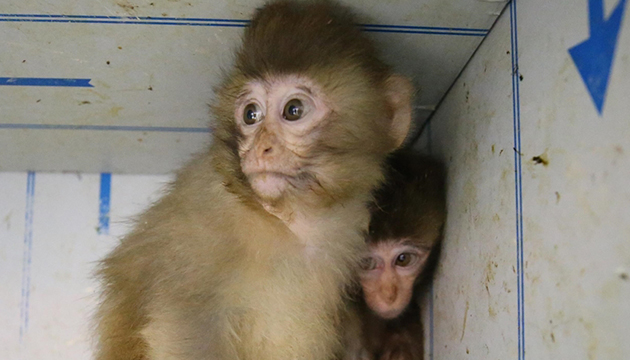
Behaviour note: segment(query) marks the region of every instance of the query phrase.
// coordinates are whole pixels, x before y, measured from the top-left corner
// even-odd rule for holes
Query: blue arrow
[[[604,20],[604,5],[603,0],[589,0],[589,14],[590,36],[587,40],[569,49],[569,52],[597,108],[599,114],[602,115],[603,108],[620,28],[622,23],[625,9],[626,0],[620,0],[617,6],[612,13],[608,20]]]

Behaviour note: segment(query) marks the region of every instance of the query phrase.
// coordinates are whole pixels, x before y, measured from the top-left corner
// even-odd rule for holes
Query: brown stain
[[[492,154],[496,153],[495,152],[495,147],[494,143],[491,147]]]
[[[95,88],[101,88],[110,89],[111,87],[109,84],[103,81],[96,79],[94,80],[92,80],[92,82]],[[88,91],[98,95],[100,97],[104,99],[106,98],[109,99],[109,97],[102,95],[95,91],[91,89],[88,89]]]
[[[463,340],[465,333],[467,321],[468,314],[469,308],[469,303],[470,302],[466,301],[466,305],[465,310],[463,322],[462,332],[460,340],[460,342],[463,341]]]
[[[134,14],[137,6],[132,4],[125,0],[120,1],[116,2],[116,5],[123,9],[125,11],[130,14]]]
[[[490,318],[495,318],[497,316],[497,312],[490,304],[488,307],[488,314]]]
[[[587,321],[582,318],[579,318],[579,322],[583,325],[586,330],[588,334],[588,340],[589,338],[587,349],[587,355],[589,360],[593,360],[597,359],[596,354],[598,347],[598,342],[594,332],[594,325],[590,322]]]
[[[11,226],[11,220],[13,212],[11,211],[4,217],[3,221],[6,225],[6,229],[9,230],[10,230]]]
[[[533,157],[532,160],[534,163],[535,164],[541,164],[544,166],[548,166],[549,164],[549,158],[547,152],[547,150],[545,150],[542,154]]]
[[[496,274],[496,269],[498,268],[498,264],[493,261],[489,261],[486,266],[484,272],[484,279],[483,283],[485,288],[488,295],[488,315],[492,318],[496,317],[497,311],[493,307],[491,301],[492,299],[489,288],[492,283],[494,283],[495,278]]]
[[[118,106],[113,106],[109,111],[109,115],[112,117],[117,117],[119,116],[119,112],[125,108]]]
[[[557,191],[555,192],[556,200],[556,204],[558,204],[561,198],[561,196],[559,192]]]

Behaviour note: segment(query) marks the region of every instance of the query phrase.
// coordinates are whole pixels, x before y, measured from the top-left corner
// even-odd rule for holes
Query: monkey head
[[[370,247],[370,255],[364,259],[360,273],[360,279],[366,304],[380,317],[386,319],[393,319],[399,316],[407,307],[411,301],[416,280],[423,269],[430,253],[430,249],[416,247],[415,242],[398,239],[383,241]]]
[[[274,205],[288,199],[319,205],[339,202],[370,190],[382,181],[381,165],[386,155],[403,143],[410,127],[412,87],[407,79],[393,73],[377,56],[372,44],[354,23],[352,15],[343,7],[331,12],[329,7],[339,7],[328,2],[303,3],[277,2],[258,10],[245,33],[231,73],[217,90],[217,100],[213,107],[216,115],[215,140],[223,144],[232,159],[221,162],[218,171],[230,171],[233,178],[251,190],[260,203]]]
[[[366,238],[369,253],[365,256],[360,273],[360,280],[366,305],[380,317],[386,319],[392,319],[401,315],[411,302],[415,287],[426,275],[426,269],[434,266],[435,256],[430,256],[441,238],[445,215],[444,173],[442,165],[426,158],[409,152],[399,151],[391,156],[387,162],[386,183],[375,192],[375,200],[371,210],[371,217],[368,234]]]

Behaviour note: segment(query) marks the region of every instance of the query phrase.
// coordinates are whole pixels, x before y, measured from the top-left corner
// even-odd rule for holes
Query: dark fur
[[[359,27],[355,23],[355,16],[346,8],[324,1],[312,3],[281,1],[266,7],[264,12],[260,12],[252,22],[251,27],[247,29],[242,47],[237,56],[237,66],[246,77],[261,78],[268,74],[310,74],[314,71],[319,72],[323,69],[338,69],[349,62],[359,67],[372,78],[375,84],[383,82],[390,70],[377,56],[373,45],[361,32]],[[287,36],[287,34],[296,34],[296,36]]]
[[[367,350],[376,360],[387,354],[387,359],[422,360],[424,356],[423,351],[423,336],[420,316],[419,297],[425,281],[431,278],[438,259],[445,217],[445,182],[443,165],[429,158],[412,153],[408,151],[398,151],[389,158],[386,173],[386,184],[375,193],[375,201],[371,209],[371,218],[367,240],[368,244],[373,244],[394,239],[411,239],[414,245],[431,251],[425,267],[416,280],[413,297],[407,309],[398,318],[391,320],[382,319],[369,309],[365,303],[360,300],[359,305],[363,326],[364,343]]]

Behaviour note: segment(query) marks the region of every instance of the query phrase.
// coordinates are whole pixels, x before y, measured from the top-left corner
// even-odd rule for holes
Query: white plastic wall
[[[91,352],[89,337],[89,318],[96,302],[97,285],[91,278],[95,263],[117,243],[117,239],[129,229],[130,218],[147,206],[160,195],[159,189],[170,179],[165,176],[146,176],[116,175],[111,177],[111,193],[108,189],[107,180],[96,174],[55,174],[30,172],[26,173],[0,173],[0,271],[1,277],[0,302],[0,359],[89,359]]]
[[[630,25],[627,1],[564,1],[530,0],[513,2],[503,14],[438,109],[422,142],[423,148],[445,161],[448,168],[448,216],[443,254],[431,297],[427,300],[428,347],[432,352],[430,359],[590,359],[621,360],[630,358],[630,175]]]
[[[0,171],[54,171],[107,172],[137,174],[165,174],[173,171],[209,141],[209,103],[212,98],[212,87],[220,81],[223,69],[230,66],[233,52],[250,15],[264,0],[0,0],[0,150]],[[411,77],[420,89],[418,117],[420,121],[426,118],[448,89],[496,19],[507,0],[475,1],[443,0],[344,0],[365,18],[364,27],[383,50],[383,55],[399,71]]]

